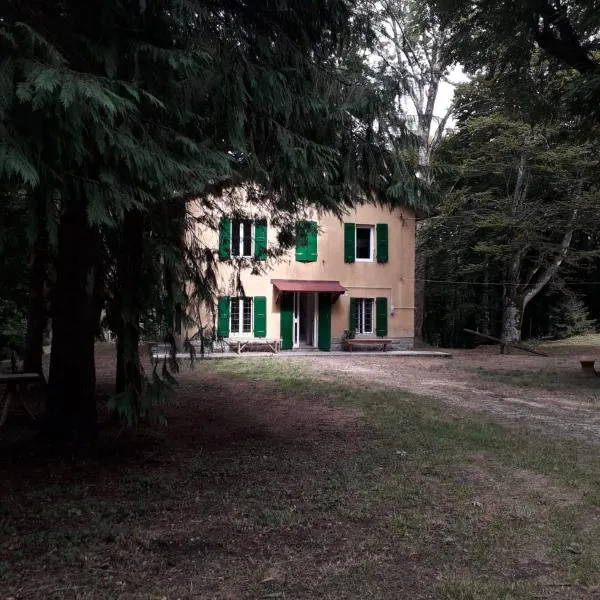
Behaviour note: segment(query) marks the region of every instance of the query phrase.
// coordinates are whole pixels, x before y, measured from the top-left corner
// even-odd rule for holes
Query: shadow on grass
[[[16,462],[6,469],[0,513],[0,573],[6,595],[21,598],[378,598],[445,598],[455,600],[473,598],[591,597],[598,582],[598,512],[600,460],[597,449],[495,424],[483,417],[457,412],[428,399],[393,390],[321,381],[303,362],[237,361],[204,363],[181,375],[177,405],[164,408],[169,424],[167,429],[143,431],[109,457],[78,469],[53,461],[40,461],[37,474],[19,472]]]

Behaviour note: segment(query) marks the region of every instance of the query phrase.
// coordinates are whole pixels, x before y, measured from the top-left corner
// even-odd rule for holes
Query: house
[[[277,243],[277,231],[267,218],[245,219],[221,218],[219,232],[205,232],[219,249],[218,287],[220,295],[214,311],[216,335],[231,340],[281,340],[281,350],[312,347],[324,350],[341,349],[344,336],[384,337],[393,340],[393,347],[400,349],[412,348],[414,323],[415,211],[410,208],[389,208],[374,204],[363,204],[350,211],[340,220],[336,216],[313,211],[297,224],[296,246],[277,260],[267,259],[268,249]],[[236,260],[264,262],[263,269],[250,268],[236,269]]]

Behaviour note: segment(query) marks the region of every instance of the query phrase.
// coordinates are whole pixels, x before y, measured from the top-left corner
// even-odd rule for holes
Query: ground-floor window
[[[373,334],[374,298],[356,298],[355,303],[355,307],[354,320],[355,330],[357,334]]]
[[[230,335],[246,335],[252,333],[252,298],[242,297],[231,298],[230,315]]]

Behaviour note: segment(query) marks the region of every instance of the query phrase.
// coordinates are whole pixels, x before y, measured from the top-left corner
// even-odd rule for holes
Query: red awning
[[[309,280],[296,280],[272,279],[271,282],[278,292],[327,292],[337,294],[342,294],[346,291],[339,281]]]

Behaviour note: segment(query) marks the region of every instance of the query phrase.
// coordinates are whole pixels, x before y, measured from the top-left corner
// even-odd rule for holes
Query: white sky
[[[453,99],[455,86],[444,81],[440,83],[436,100],[434,112],[435,116],[439,117],[443,117],[450,105]],[[462,83],[469,80],[468,76],[463,72],[462,66],[458,65],[452,68],[447,79],[455,83]],[[455,122],[452,118],[447,122],[447,127],[453,127]]]

